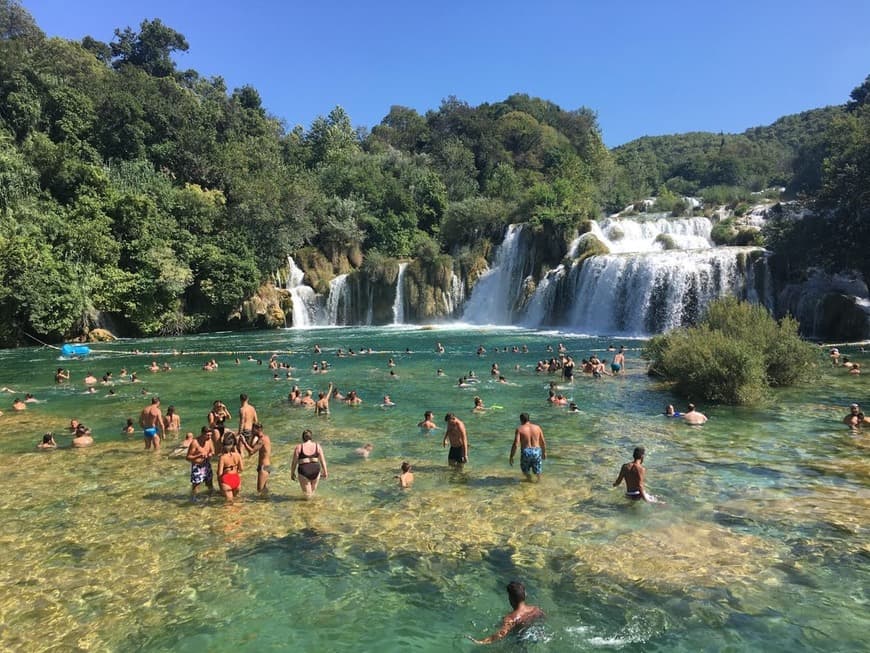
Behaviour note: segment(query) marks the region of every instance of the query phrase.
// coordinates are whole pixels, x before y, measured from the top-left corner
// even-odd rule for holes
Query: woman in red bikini
[[[243,463],[241,455],[238,450],[235,435],[228,431],[224,435],[222,442],[222,449],[223,453],[220,457],[218,467],[218,478],[221,490],[228,501],[233,501],[238,495],[241,484],[241,479],[240,474],[243,467]]]

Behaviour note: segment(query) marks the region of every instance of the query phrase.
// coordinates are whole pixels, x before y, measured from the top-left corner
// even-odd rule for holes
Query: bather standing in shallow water
[[[626,491],[625,496],[632,500],[643,500],[649,502],[655,502],[655,498],[647,493],[644,486],[645,470],[642,463],[645,455],[645,447],[636,447],[633,452],[633,462],[623,464],[617,478],[612,485],[617,488],[624,479],[626,486]]]
[[[296,480],[298,470],[300,486],[306,497],[310,498],[314,495],[320,478],[326,478],[328,474],[326,460],[321,446],[313,440],[313,433],[307,428],[302,434],[302,443],[295,447],[291,464],[291,480]]]
[[[240,474],[243,468],[243,463],[241,455],[238,450],[236,437],[232,432],[226,432],[223,437],[222,444],[222,452],[218,464],[218,475],[219,485],[227,501],[232,501],[238,496],[241,485],[241,478]]]

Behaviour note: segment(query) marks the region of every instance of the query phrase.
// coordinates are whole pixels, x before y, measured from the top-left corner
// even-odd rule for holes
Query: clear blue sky
[[[733,132],[770,123],[780,116],[847,101],[849,92],[870,74],[870,0],[733,0],[724,2],[649,0],[428,1],[332,0],[303,2],[272,0],[23,0],[23,4],[47,34],[77,40],[87,35],[109,42],[116,27],[137,29],[142,20],[158,18],[187,37],[191,50],[176,57],[180,69],[194,68],[205,76],[222,75],[230,89],[249,84],[258,89],[269,112],[292,125],[310,126],[314,118],[341,104],[357,126],[373,127],[398,103],[423,112],[436,108],[451,94],[473,105],[501,100],[517,91],[551,100],[567,110],[586,106],[595,111],[606,143],[612,147],[637,137],[699,130]]]

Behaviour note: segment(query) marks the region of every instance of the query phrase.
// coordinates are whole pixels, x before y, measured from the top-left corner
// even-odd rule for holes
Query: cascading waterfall
[[[465,289],[464,284],[460,276],[453,271],[450,282],[450,293],[444,295],[445,309],[446,316],[453,317],[458,309],[462,306],[465,301]]]
[[[573,269],[568,280],[568,293],[573,299],[573,306],[567,317],[567,327],[586,333],[622,335],[642,335],[664,331],[697,322],[710,302],[722,296],[730,295],[770,305],[771,301],[763,289],[764,285],[756,282],[754,270],[756,264],[764,265],[763,251],[757,248],[717,248],[697,251],[675,251],[652,253],[614,254],[592,257]]]
[[[516,303],[520,293],[524,267],[527,261],[527,254],[520,246],[523,225],[512,224],[508,226],[506,235],[496,254],[493,266],[479,278],[465,307],[462,318],[466,322],[478,324],[512,324]]]
[[[659,237],[667,238],[677,249],[708,249],[714,246],[710,238],[712,227],[709,219],[702,217],[668,219],[661,217],[649,217],[642,220],[622,218],[608,218],[600,222],[592,221],[592,233],[607,246],[611,253],[621,253],[659,251],[665,248]]]
[[[396,282],[396,289],[393,307],[393,324],[403,324],[405,319],[404,302],[404,281],[405,271],[408,265],[407,261],[399,264]]]
[[[288,256],[288,278],[286,287],[292,298],[292,313],[293,327],[308,327],[316,322],[317,308],[316,292],[309,286],[302,284],[304,273],[296,264],[292,256]]]
[[[770,275],[761,248],[715,248],[710,238],[712,223],[705,217],[675,218],[653,215],[638,219],[614,217],[591,223],[590,232],[571,243],[567,259],[575,259],[584,238],[595,237],[610,249],[611,254],[590,257],[576,264],[565,263],[549,271],[538,282],[524,306],[516,306],[524,288],[535,280],[523,278],[528,256],[520,245],[521,225],[512,225],[497,253],[492,268],[480,278],[466,306],[462,319],[472,323],[521,324],[528,327],[560,326],[591,334],[648,335],[696,322],[711,301],[722,296],[731,295],[773,307]]]
[[[330,288],[325,307],[325,325],[348,325],[350,322],[350,313],[351,303],[350,290],[347,283],[348,274],[342,274],[335,277],[330,283]]]
[[[552,318],[560,285],[568,272],[563,263],[547,273],[537,286],[525,309],[525,316],[522,323],[525,327],[535,328],[540,326]],[[579,236],[570,243],[567,259],[572,259],[576,257],[581,238]]]
[[[565,260],[537,281],[529,275],[536,266],[534,259],[540,256],[533,236],[520,224],[508,226],[490,268],[479,278],[466,302],[465,281],[454,272],[436,297],[443,315],[476,324],[519,324],[533,328],[545,326],[562,327],[591,334],[646,335],[693,323],[699,318],[710,301],[729,294],[773,308],[773,288],[764,250],[757,248],[714,247],[710,239],[712,224],[706,217],[666,218],[658,214],[637,218],[612,217],[592,222],[589,231],[572,242]],[[303,284],[303,273],[289,256],[286,285],[293,299],[293,326],[369,324],[389,322],[389,289],[358,274],[334,277],[327,297],[316,296],[313,289]],[[403,324],[408,318],[406,275],[408,263],[399,263],[392,303],[392,324]],[[576,260],[587,240],[597,238],[611,253]]]

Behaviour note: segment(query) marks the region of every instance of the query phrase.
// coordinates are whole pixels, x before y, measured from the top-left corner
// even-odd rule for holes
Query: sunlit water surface
[[[42,400],[21,413],[11,412],[12,393],[0,394],[0,441],[7,469],[0,507],[3,562],[0,566],[0,649],[20,651],[419,651],[472,650],[466,634],[481,637],[493,631],[508,608],[503,585],[520,578],[548,618],[519,641],[511,637],[494,650],[579,651],[593,650],[714,651],[867,650],[870,545],[867,525],[870,512],[870,434],[853,434],[839,422],[851,400],[870,405],[866,379],[826,368],[813,386],[778,393],[771,405],[757,410],[702,406],[712,419],[702,428],[661,417],[662,406],[678,400],[646,375],[635,341],[621,341],[630,349],[626,374],[597,381],[582,375],[565,392],[583,412],[550,408],[545,400],[550,377],[533,372],[547,345],[564,342],[578,360],[593,350],[609,359],[608,340],[526,330],[386,328],[270,332],[100,344],[87,360],[60,361],[51,349],[0,351],[0,384]],[[257,499],[253,458],[243,476],[242,501],[227,506],[221,496],[190,501],[187,462],[144,451],[141,437],[121,435],[121,426],[147,403],[143,388],[178,409],[184,430],[198,431],[217,397],[236,411],[240,392],[248,392],[275,444],[270,498]],[[525,410],[544,428],[550,454],[541,484],[527,484],[507,459],[518,415]],[[288,475],[293,446],[307,427],[326,450],[330,474],[309,503]],[[461,472],[448,470],[440,434],[422,435],[415,425],[429,408],[441,426],[445,411],[454,411],[468,425],[471,463]],[[647,448],[648,485],[668,505],[630,504],[610,484],[636,444]],[[334,403],[327,419],[288,405],[286,397],[293,382],[316,393],[333,380],[343,392],[355,388],[366,402],[357,409]],[[65,427],[72,416],[92,427],[97,443],[88,450],[71,450]],[[81,381],[88,370],[115,374],[114,398],[105,386],[88,396]],[[275,380],[266,364],[272,351],[294,366],[294,380]],[[401,492],[395,478],[403,459],[415,465],[416,485]],[[59,434],[60,450],[39,453],[33,446],[48,429]],[[474,353],[479,346],[529,346],[529,353]],[[473,369],[482,381],[473,389],[456,388],[457,377]],[[52,371],[60,364],[71,369],[73,383],[55,387]],[[373,354],[337,359],[335,348],[374,348]],[[173,371],[153,374],[145,370],[151,360],[171,363]],[[140,373],[138,385],[117,379],[122,366]],[[496,384],[488,372],[496,361],[510,383]],[[475,394],[494,408],[481,415],[471,411]],[[375,446],[368,461],[353,452],[367,441]],[[312,374],[313,360],[329,360],[329,373]],[[216,373],[200,370],[209,357],[221,363]],[[387,393],[398,405],[386,410],[378,405]],[[388,357],[395,358],[397,378],[389,378]]]

